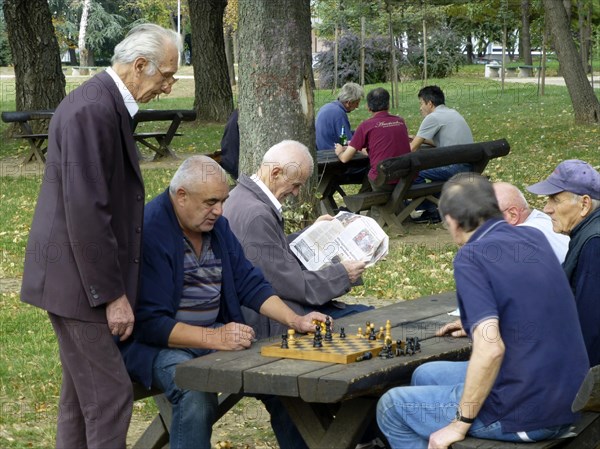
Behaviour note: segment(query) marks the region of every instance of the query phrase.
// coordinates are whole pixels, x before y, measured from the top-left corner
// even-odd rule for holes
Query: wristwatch
[[[459,407],[456,412],[455,419],[457,421],[458,421],[469,424],[473,424],[476,418],[469,418],[462,416],[460,409]]]

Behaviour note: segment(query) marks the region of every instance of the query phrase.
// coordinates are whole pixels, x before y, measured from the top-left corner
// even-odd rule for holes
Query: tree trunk
[[[14,65],[16,110],[35,110],[54,109],[65,96],[65,79],[61,66],[59,46],[56,37],[47,0],[5,0],[3,8],[7,31]]]
[[[571,35],[568,19],[562,0],[543,0],[546,17],[553,40],[556,52],[571,99],[575,116],[575,121],[580,124],[600,124],[600,104],[581,64],[579,53]]]
[[[86,45],[86,34],[88,22],[89,12],[91,5],[91,0],[84,0],[83,3],[82,13],[80,23],[78,43],[79,51],[80,62],[80,66],[85,67],[90,67],[89,54],[88,49]],[[80,74],[85,75],[89,73],[87,68],[80,68]]]
[[[233,36],[233,31],[230,27],[226,27],[224,31],[225,51],[227,62],[228,72],[231,85],[234,86],[236,85],[234,58]]]
[[[523,60],[525,65],[532,65],[533,63],[531,52],[530,24],[529,16],[530,14],[530,7],[529,0],[521,0],[522,27],[520,37],[521,42],[520,49],[522,51],[521,56]]]
[[[589,63],[591,47],[591,24],[592,20],[591,11],[588,15],[587,6],[583,0],[578,0],[578,16],[579,34],[581,54],[581,62],[586,73],[591,72],[591,66]],[[591,3],[589,6],[590,12],[591,10]]]
[[[200,1],[188,0],[191,27],[192,61],[195,84],[195,93],[194,108],[200,121],[211,122],[226,122],[233,109],[233,98],[228,71],[223,32],[223,14],[228,0],[206,0]]]
[[[315,155],[314,98],[314,82],[312,69],[311,40],[310,0],[239,0],[239,41],[240,45],[239,76],[239,119],[240,141],[245,143],[240,150],[240,171],[247,174],[255,171],[267,149],[286,138],[303,142]],[[309,201],[314,204],[313,186],[316,179],[316,171],[303,190],[301,201]]]

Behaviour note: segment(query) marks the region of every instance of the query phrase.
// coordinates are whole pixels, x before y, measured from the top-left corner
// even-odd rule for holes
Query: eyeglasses
[[[163,79],[163,84],[165,84],[169,87],[173,86],[178,80],[178,78],[176,78],[172,75],[168,77],[161,71],[158,65],[158,64],[151,60],[149,60],[155,67],[156,69],[162,77]]]

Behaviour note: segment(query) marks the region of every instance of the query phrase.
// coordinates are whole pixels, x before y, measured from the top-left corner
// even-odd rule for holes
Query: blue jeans
[[[163,349],[158,354],[153,365],[153,385],[162,390],[173,407],[172,422],[170,432],[170,449],[211,448],[211,442],[212,426],[215,422],[218,405],[217,394],[183,389],[179,388],[174,381],[176,366],[180,363],[213,352],[210,350],[168,349]],[[281,448],[303,449],[307,447],[280,400],[272,396],[259,396],[271,416],[271,424],[279,444]]]
[[[393,448],[427,449],[430,434],[449,424],[454,418],[463,392],[464,382],[468,362],[431,362],[420,366],[412,375],[411,386],[391,389],[380,398],[377,407],[377,420],[380,428]],[[557,426],[533,431],[513,433],[503,433],[499,421],[486,425],[480,420],[476,418],[467,435],[479,438],[512,442],[539,441],[557,437],[569,431],[570,425]]]
[[[427,180],[432,181],[446,181],[456,174],[463,172],[469,172],[473,170],[472,164],[453,164],[446,166],[433,168],[420,171],[418,175],[413,182],[413,184],[421,184],[426,182]],[[417,210],[422,210],[435,211],[437,208],[435,204],[428,200],[426,200],[417,207]]]

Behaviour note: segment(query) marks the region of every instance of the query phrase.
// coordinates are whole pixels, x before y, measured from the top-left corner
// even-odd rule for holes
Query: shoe
[[[439,223],[441,222],[441,218],[439,213],[437,210],[429,211],[431,210],[426,210],[417,218],[411,218],[413,222],[418,223],[427,223],[434,224]]]

